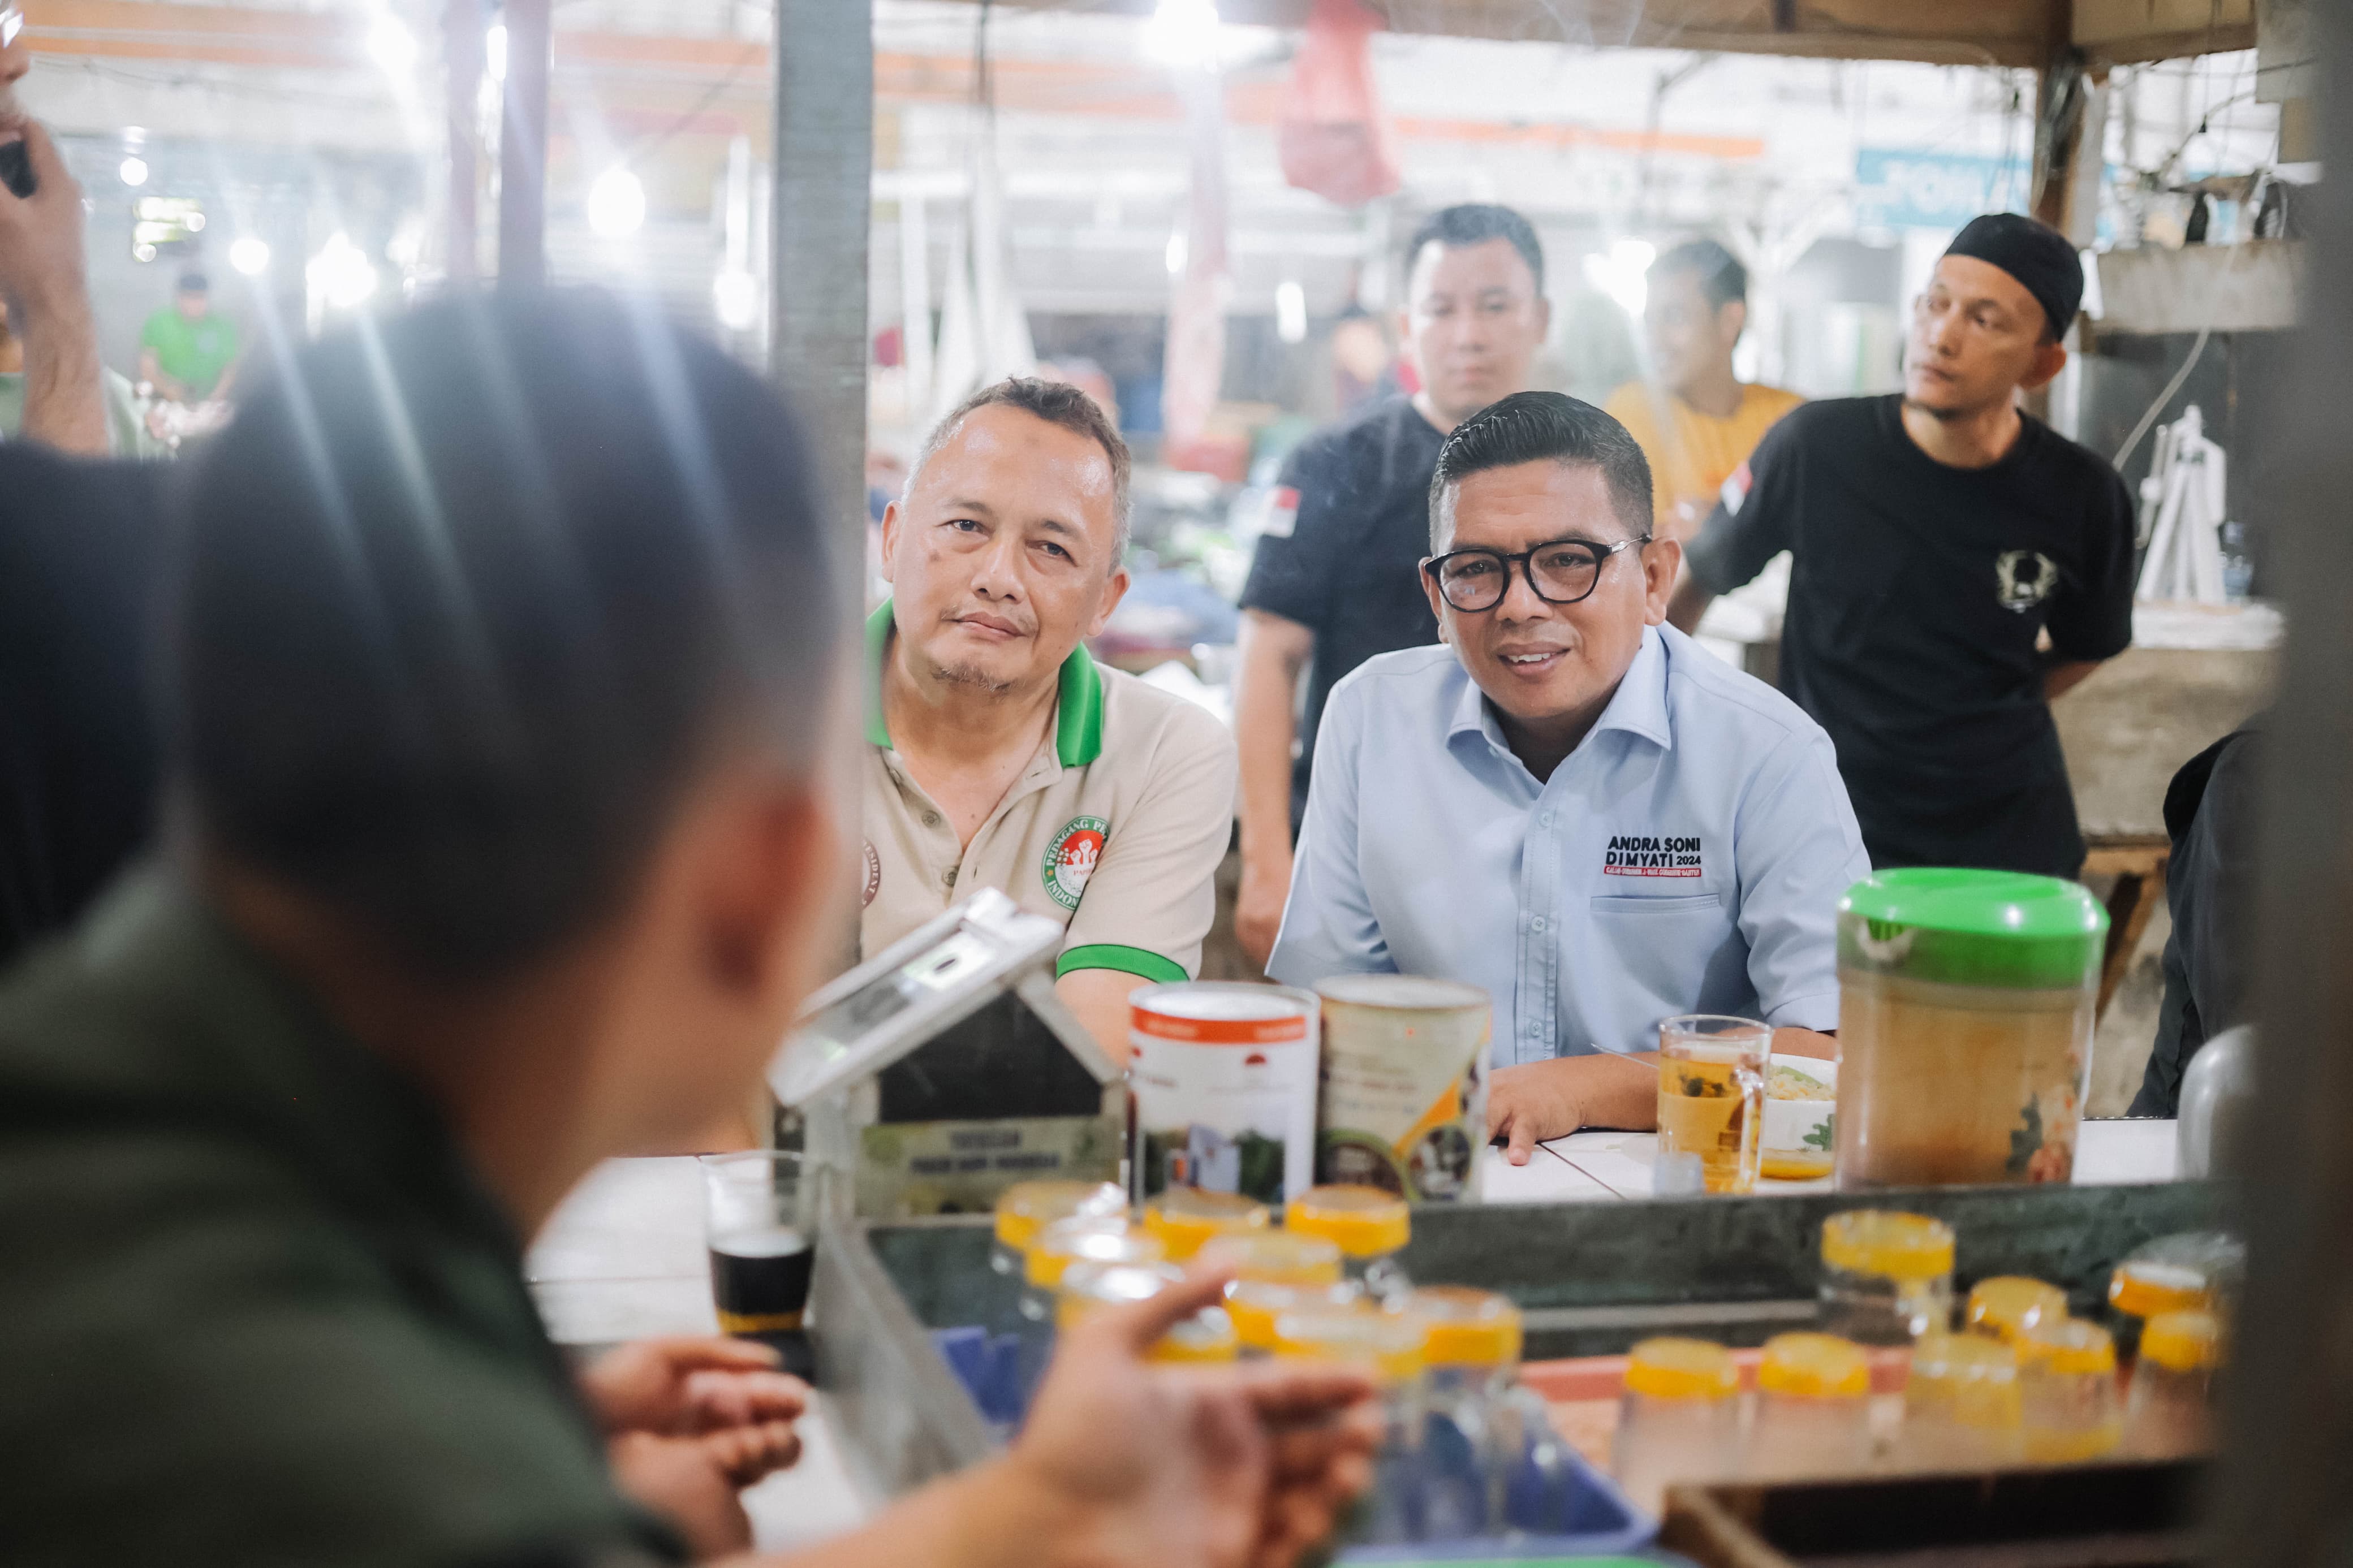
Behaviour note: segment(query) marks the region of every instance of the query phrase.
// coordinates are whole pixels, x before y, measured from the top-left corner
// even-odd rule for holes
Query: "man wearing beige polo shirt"
[[[864,869],[861,951],[871,955],[985,886],[1065,926],[1057,994],[1117,1059],[1125,1059],[1128,994],[1144,984],[1192,976],[1214,911],[1213,874],[1229,842],[1236,770],[1234,742],[1212,714],[1093,660],[1081,640],[1100,631],[1124,595],[1130,460],[1126,447],[1098,405],[1075,386],[1017,378],[977,392],[934,430],[882,522],[882,570],[894,593],[869,619],[868,747],[862,775]]]

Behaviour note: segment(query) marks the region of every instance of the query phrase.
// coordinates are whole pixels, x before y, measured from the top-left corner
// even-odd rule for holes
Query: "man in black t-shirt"
[[[167,468],[149,465],[75,461],[25,442],[0,447],[0,967],[31,942],[68,925],[148,838],[158,771],[147,694],[148,603],[160,553],[159,491]]]
[[[2049,700],[2130,644],[2135,518],[2125,485],[2109,462],[2017,410],[2016,393],[2047,384],[2066,361],[2060,341],[2081,300],[2081,263],[2064,237],[2028,217],[1998,214],[1971,222],[1942,259],[1915,308],[1902,395],[1815,402],[1791,413],[1762,442],[1688,551],[1689,573],[1669,612],[1674,625],[1691,630],[1712,598],[1747,582],[1784,549],[1794,556],[1779,661],[1783,689],[1828,731],[1874,866],[1952,865],[2076,876],[2085,853]]]
[[[2173,927],[2160,961],[2164,987],[2156,1036],[2140,1089],[2126,1113],[2129,1116],[2171,1119],[2179,1114],[2183,1078],[2191,1058],[2211,1039],[2253,1019],[2253,917],[2261,731],[2267,721],[2259,715],[2183,764],[2168,787],[2162,814],[2172,845],[2164,884]]]
[[[1241,879],[1236,935],[1255,963],[1267,961],[1288,894],[1293,837],[1304,806],[1317,724],[1333,685],[1370,657],[1437,640],[1436,623],[1422,587],[1419,563],[1429,552],[1429,485],[1444,437],[1460,423],[1503,396],[1529,388],[1532,364],[1550,326],[1539,240],[1523,216],[1499,205],[1468,205],[1441,209],[1419,225],[1405,253],[1409,275],[1402,331],[1422,388],[1411,396],[1386,397],[1303,443],[1285,464],[1245,590],[1234,720],[1240,755]],[[1301,671],[1309,673],[1303,718],[1293,722]]]

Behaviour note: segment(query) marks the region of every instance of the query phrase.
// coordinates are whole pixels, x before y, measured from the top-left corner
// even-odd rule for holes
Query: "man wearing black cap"
[[[2049,701],[2130,643],[2134,519],[2126,486],[2107,461],[2019,411],[2016,395],[2048,384],[2067,360],[2060,341],[2079,306],[2083,278],[2075,251],[2059,233],[2023,216],[1992,215],[1971,221],[1942,258],[1915,306],[1902,395],[1811,403],[1785,417],[1723,489],[1669,613],[1687,631],[1715,595],[1746,584],[1784,549],[1794,556],[1780,657],[1781,686],[1829,731],[1873,865],[1968,865],[2074,877],[2085,854]]]

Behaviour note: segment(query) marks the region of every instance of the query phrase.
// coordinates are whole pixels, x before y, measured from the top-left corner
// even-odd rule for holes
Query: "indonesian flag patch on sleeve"
[[[1728,514],[1737,515],[1753,484],[1753,473],[1748,463],[1745,460],[1725,481],[1720,492],[1720,500]]]
[[[1300,504],[1300,493],[1296,488],[1289,486],[1278,486],[1268,494],[1261,531],[1262,536],[1289,538],[1293,534]]]

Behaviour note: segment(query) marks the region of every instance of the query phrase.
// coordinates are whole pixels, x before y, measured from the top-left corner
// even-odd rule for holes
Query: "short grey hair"
[[[973,393],[940,421],[925,439],[909,467],[901,500],[910,496],[924,467],[952,437],[967,416],[986,407],[999,406],[1017,408],[1056,426],[1092,438],[1103,448],[1113,473],[1114,566],[1124,560],[1130,538],[1133,458],[1129,448],[1104,408],[1084,389],[1071,384],[1033,377],[1010,377]]]

